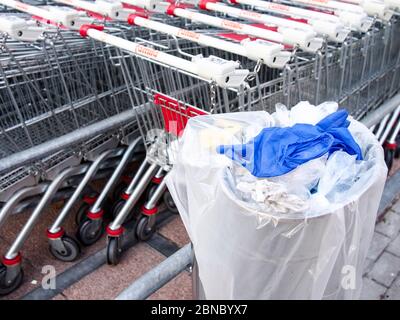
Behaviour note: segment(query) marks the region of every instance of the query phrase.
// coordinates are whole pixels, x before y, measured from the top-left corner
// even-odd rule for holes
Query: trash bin
[[[387,173],[382,148],[371,132],[359,122],[351,120],[350,130],[363,152],[365,166],[362,173],[345,192],[346,196],[339,202],[329,204],[323,208],[285,214],[273,212],[261,212],[238,197],[232,177],[232,162],[227,158],[216,154],[215,145],[225,144],[228,139],[247,141],[249,135],[253,135],[263,127],[276,124],[269,114],[257,112],[198,117],[190,120],[182,138],[178,160],[167,179],[167,185],[178,208],[193,245],[197,263],[194,269],[195,298],[214,299],[358,299],[361,291],[363,266],[373,233],[376,216]]]

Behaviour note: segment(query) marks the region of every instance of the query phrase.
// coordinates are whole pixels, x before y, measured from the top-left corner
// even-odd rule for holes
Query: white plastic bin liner
[[[167,185],[178,208],[193,245],[198,265],[199,275],[206,299],[358,299],[361,291],[363,266],[373,233],[376,216],[387,173],[382,148],[372,133],[365,126],[351,119],[350,130],[362,149],[369,169],[348,191],[348,197],[342,203],[335,203],[310,216],[307,212],[285,215],[262,212],[262,220],[259,213],[237,197],[230,182],[230,169],[233,165],[231,160],[214,152],[218,144],[242,143],[254,136],[264,127],[274,125],[274,118],[265,112],[247,112],[197,117],[189,120],[180,144],[181,148],[174,166],[167,179]]]

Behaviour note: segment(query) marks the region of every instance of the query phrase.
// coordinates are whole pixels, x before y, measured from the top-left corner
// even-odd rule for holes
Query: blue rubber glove
[[[362,160],[362,150],[356,142],[348,129],[351,122],[347,120],[348,116],[348,112],[344,109],[343,109],[329,115],[320,121],[316,126],[323,132],[327,132],[333,136],[335,140],[329,152],[331,154],[336,151],[341,150],[346,152],[351,155],[357,155],[357,160]]]
[[[297,124],[291,127],[282,128],[278,127],[272,127],[263,129],[257,136],[245,144],[237,145],[224,145],[217,147],[217,152],[224,155],[237,162],[250,171],[254,176],[262,178],[272,177],[282,175],[289,172],[305,162],[318,158],[327,153],[331,153],[337,150],[343,150],[351,154],[356,154],[358,159],[362,159],[361,150],[353,138],[348,129],[350,123],[347,119],[347,111],[341,110],[330,115],[320,121],[317,125],[303,124]]]

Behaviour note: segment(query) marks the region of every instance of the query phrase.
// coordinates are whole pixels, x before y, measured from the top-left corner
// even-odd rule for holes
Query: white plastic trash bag
[[[364,161],[360,163],[350,156],[339,151],[331,156],[310,161],[285,175],[267,180],[265,190],[273,189],[277,183],[276,194],[265,192],[261,195],[243,197],[246,185],[239,188],[236,179],[243,171],[224,155],[216,154],[217,145],[243,143],[268,126],[289,125],[296,123],[296,115],[279,105],[278,112],[271,115],[265,112],[252,112],[202,116],[190,119],[180,142],[180,151],[172,170],[167,178],[168,188],[178,208],[193,245],[198,266],[199,277],[206,299],[358,299],[361,291],[363,266],[372,237],[378,208],[387,173],[382,147],[371,132],[362,124],[351,119],[350,131],[363,151]],[[304,124],[307,120],[301,109],[301,103],[313,116],[309,123],[315,123],[338,108],[330,102],[316,107],[301,102],[294,110]],[[318,193],[295,191],[302,186],[309,186],[319,179]],[[297,205],[284,209],[279,205],[288,199],[284,197],[296,197],[305,203],[288,200]],[[266,207],[253,200],[266,196]],[[343,170],[336,169],[343,162]]]

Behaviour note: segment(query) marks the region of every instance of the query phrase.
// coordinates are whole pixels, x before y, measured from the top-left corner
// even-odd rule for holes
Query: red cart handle
[[[94,29],[99,31],[103,31],[104,30],[104,26],[92,24],[84,24],[86,25],[82,25],[79,31],[79,32],[82,37],[86,37],[88,36],[87,33],[89,29]]]

